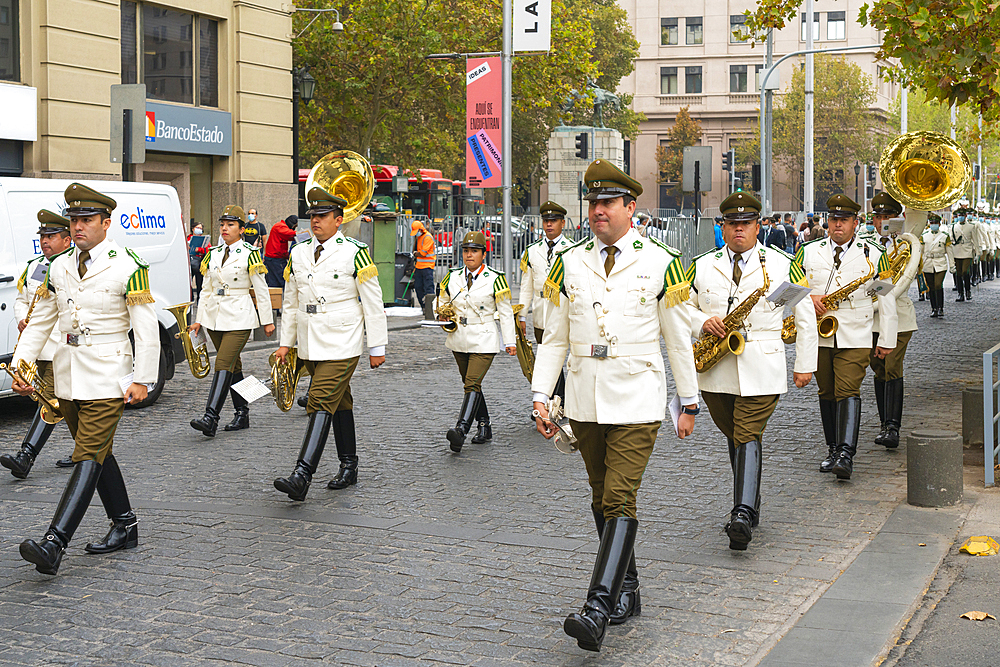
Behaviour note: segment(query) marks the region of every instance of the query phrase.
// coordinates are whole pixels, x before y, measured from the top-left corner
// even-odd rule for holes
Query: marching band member
[[[243,380],[241,353],[258,321],[264,325],[265,334],[270,337],[275,331],[269,293],[265,278],[266,269],[258,249],[241,239],[247,223],[243,208],[228,204],[219,220],[223,243],[209,250],[202,262],[201,269],[204,280],[195,320],[190,329],[192,337],[204,326],[216,349],[215,370],[203,418],[190,421],[191,426],[210,438],[215,436],[226,394],[230,392],[236,413],[232,422],[224,427],[225,432],[249,428],[249,403],[231,386]],[[256,313],[250,294],[252,288],[256,301]]]
[[[274,479],[274,487],[296,501],[304,500],[319,463],[331,428],[334,432],[340,466],[337,476],[328,483],[328,489],[341,489],[356,484],[359,464],[350,382],[363,349],[363,331],[367,338],[371,369],[384,364],[387,339],[387,324],[377,269],[366,245],[344,235],[340,230],[348,202],[318,186],[308,192],[310,226],[314,237],[293,246],[285,272],[286,283],[282,308],[283,325],[276,357],[283,364],[290,349],[294,347],[312,378],[306,409],[309,421],[294,472],[286,478]]]
[[[924,278],[928,288],[928,293],[932,308],[931,318],[943,318],[944,291],[943,287],[944,279],[949,269],[949,256],[948,249],[952,243],[949,233],[942,228],[940,215],[932,213],[929,216],[929,227],[921,236],[923,267]]]
[[[40,247],[43,254],[29,261],[17,284],[18,293],[14,305],[19,334],[28,325],[25,320],[38,291],[45,279],[52,258],[70,248],[72,243],[69,231],[70,220],[43,208],[37,215],[40,226],[38,230]],[[19,451],[13,455],[7,454],[0,456],[0,464],[9,469],[15,478],[26,479],[37,456],[45,445],[56,425],[46,423],[41,417],[41,406],[38,407]],[[59,332],[54,329],[39,355],[36,362],[39,376],[45,385],[53,386],[52,358],[60,342]],[[55,463],[60,467],[69,467],[73,466],[72,455]]]
[[[716,425],[727,438],[731,465],[734,476],[734,503],[726,529],[732,550],[745,550],[752,538],[752,530],[759,522],[763,432],[777,405],[779,395],[787,392],[787,374],[783,343],[781,338],[783,309],[775,307],[763,298],[783,281],[804,285],[804,273],[792,256],[777,248],[766,248],[757,242],[760,204],[752,195],[738,191],[722,202],[724,249],[711,251],[695,258],[685,275],[693,291],[689,302],[693,332],[720,337],[723,347],[729,330],[723,320],[751,299],[757,298],[737,329],[746,338],[742,354],[728,354],[698,376],[702,396]],[[795,305],[794,312],[797,333],[794,381],[799,389],[809,383],[816,368],[818,334],[812,300],[803,298]],[[765,293],[757,292],[765,288],[765,272],[769,284]]]
[[[958,288],[959,296],[956,302],[972,301],[971,288],[971,267],[974,260],[979,254],[980,235],[975,222],[970,218],[974,213],[967,200],[962,200],[954,205],[950,233],[951,240],[950,253],[956,269],[955,278]]]
[[[838,327],[830,337],[820,338],[816,376],[819,393],[820,411],[829,454],[820,465],[821,472],[835,472],[838,479],[851,479],[856,451],[861,417],[860,389],[870,359],[874,302],[867,292],[868,286],[878,273],[889,269],[888,259],[881,244],[855,238],[860,206],[844,195],[836,194],[827,201],[829,213],[829,237],[802,244],[795,258],[805,271],[817,319],[829,314],[837,319]],[[896,345],[896,301],[888,298],[879,300],[881,329],[875,355],[883,359]],[[829,312],[821,299],[838,291],[843,298],[837,310]],[[870,272],[871,278],[863,280]]]
[[[913,332],[917,330],[915,306],[908,295],[909,289],[917,275],[921,262],[921,247],[914,232],[921,232],[928,218],[927,212],[910,209],[906,213],[906,231],[900,232],[904,226],[894,227],[888,220],[902,215],[902,205],[886,192],[882,192],[873,197],[872,204],[877,222],[891,240],[887,257],[892,261],[897,238],[901,245],[909,248],[910,256],[904,267],[895,275],[880,275],[881,280],[892,280],[895,284],[891,292],[879,297],[873,324],[873,338],[869,362],[874,374],[874,386],[881,427],[880,433],[875,437],[875,443],[893,449],[898,447],[903,405],[903,378],[905,353]],[[896,345],[890,353],[883,358],[876,354],[880,338],[882,301],[894,299],[896,303],[897,329]]]
[[[527,246],[522,256],[520,264],[522,275],[519,298],[519,303],[525,306],[519,313],[519,326],[526,335],[526,317],[529,307],[533,314],[533,326],[536,343],[541,343],[543,335],[547,301],[542,296],[542,290],[556,253],[570,246],[572,242],[562,234],[565,223],[566,209],[552,201],[547,201],[540,206],[540,213],[544,235],[540,240]],[[561,371],[553,394],[565,399],[565,374]]]
[[[56,575],[66,548],[87,511],[96,488],[112,526],[103,540],[85,546],[88,553],[106,553],[138,545],[137,519],[131,507],[121,471],[112,450],[115,432],[126,403],[145,400],[149,385],[157,381],[160,347],[157,321],[149,288],[148,265],[129,249],[120,246],[106,236],[116,201],[80,183],[72,183],[65,191],[71,233],[75,246],[53,257],[42,288],[46,296],[40,300],[14,354],[12,365],[36,359],[48,342],[53,328],[59,327],[61,342],[53,357],[55,393],[59,400],[59,408],[75,441],[73,460],[77,463],[42,541],[26,540],[20,544],[20,556],[33,564],[40,573]],[[32,393],[31,386],[15,380],[12,389],[23,396]],[[130,376],[133,381],[124,391],[119,381]],[[128,331],[134,333],[134,357]]]
[[[495,271],[484,265],[486,242],[483,232],[467,232],[461,244],[464,265],[448,272],[439,287],[439,307],[451,304],[456,310],[457,328],[448,334],[445,347],[453,351],[464,385],[464,396],[459,418],[454,428],[448,430],[447,435],[451,451],[460,453],[473,419],[477,420],[477,432],[471,442],[478,445],[492,439],[490,418],[482,387],[482,382],[502,344],[510,356],[516,355],[514,322],[509,285],[504,274]],[[502,339],[497,334],[495,319],[499,319]]]
[[[666,374],[659,339],[663,336],[683,410],[678,422],[679,437],[690,435],[698,409],[696,374],[690,340],[691,315],[682,303],[690,296],[679,253],[652,238],[642,238],[630,225],[643,186],[610,163],[599,159],[591,163],[585,175],[590,225],[595,235],[557,254],[545,284],[545,295],[552,303],[546,315],[544,338],[537,352],[532,387],[538,429],[547,439],[557,434],[546,407],[569,351],[565,409],[584,460],[592,493],[591,509],[601,538],[584,609],[565,618],[564,629],[584,650],[599,651],[608,625],[622,623],[641,612],[638,576],[633,548],[638,527],[636,498],[667,404]]]

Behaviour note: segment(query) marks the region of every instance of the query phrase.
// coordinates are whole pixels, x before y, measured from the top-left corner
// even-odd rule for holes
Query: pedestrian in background
[[[210,248],[210,241],[204,234],[204,229],[202,224],[192,220],[191,225],[191,231],[186,240],[188,245],[191,273],[194,279],[195,294],[200,293],[203,282],[203,276],[200,272],[200,266],[203,258]],[[194,244],[192,238],[196,239]]]
[[[297,232],[298,217],[293,214],[275,224],[271,229],[267,239],[264,254],[264,264],[267,269],[266,282],[269,287],[284,287],[284,272],[288,259],[290,242],[294,240]]]
[[[266,228],[258,218],[257,211],[255,208],[248,208],[246,216],[246,225],[242,231],[242,239],[256,249],[263,249],[267,233]]]
[[[435,294],[434,267],[436,259],[436,252],[434,239],[421,222],[416,220],[411,223],[411,237],[414,237],[413,256],[415,263],[414,280],[418,303],[418,307],[423,308],[425,296]]]
[[[716,216],[714,220],[715,248],[720,250],[725,244],[722,231],[723,218],[720,216]]]

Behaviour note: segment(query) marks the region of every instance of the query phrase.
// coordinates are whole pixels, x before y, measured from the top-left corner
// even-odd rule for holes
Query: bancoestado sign
[[[208,155],[232,156],[232,118],[229,112],[200,108],[178,106],[146,101],[146,150]]]

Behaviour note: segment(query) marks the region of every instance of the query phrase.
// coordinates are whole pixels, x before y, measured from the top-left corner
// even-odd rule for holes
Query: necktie
[[[604,265],[605,270],[607,275],[609,275],[613,268],[615,264],[615,257],[617,252],[617,248],[613,245],[607,247],[607,256]]]
[[[841,255],[844,249],[840,246],[836,246],[834,253],[834,261],[835,269],[839,270],[841,263]]]
[[[734,284],[738,286],[740,282],[742,275],[742,270],[740,266],[740,262],[742,255],[741,253],[735,253],[733,259],[733,268],[732,277]]]
[[[474,277],[472,273],[473,272],[467,272],[467,290],[471,290],[471,288],[473,284]]]
[[[547,262],[551,262],[553,254],[554,248],[557,242],[555,241],[548,241]]]
[[[315,249],[314,256],[314,264],[316,261],[317,263],[324,248],[325,247],[321,244],[317,244],[316,251]]]
[[[224,266],[227,261],[229,257],[230,250],[228,244],[225,249],[221,265]]]
[[[81,251],[79,258],[79,276],[81,279],[86,275],[87,269],[85,262],[90,259],[90,255],[89,251]]]

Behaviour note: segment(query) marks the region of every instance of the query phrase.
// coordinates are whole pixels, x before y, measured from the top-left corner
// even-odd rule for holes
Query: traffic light
[[[734,179],[734,187],[733,192],[741,192],[743,189],[743,179],[739,177]]]
[[[977,181],[980,179],[980,164],[976,164],[972,166],[974,167],[973,179]]]
[[[576,135],[575,141],[576,151],[575,156],[587,160],[589,155],[588,148],[588,133],[584,132]]]
[[[759,192],[761,189],[761,164],[752,164],[752,190],[755,192]]]
[[[870,183],[875,183],[877,176],[877,165],[869,165],[868,169],[869,171],[868,175],[868,179]]]
[[[732,167],[733,157],[733,151],[731,150],[723,153],[723,157],[722,166],[723,170],[727,171],[731,171]]]

